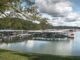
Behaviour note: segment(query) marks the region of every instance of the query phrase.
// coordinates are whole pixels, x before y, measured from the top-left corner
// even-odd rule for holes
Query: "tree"
[[[10,10],[10,8],[16,7],[16,3],[18,5],[17,3],[21,1],[19,0],[0,0],[0,13],[5,15],[5,17],[7,17],[7,13],[6,15],[5,12],[6,10]],[[15,3],[15,4],[14,5],[14,3]],[[14,10],[15,10],[15,9],[14,8]]]
[[[25,7],[25,11],[24,9],[23,11],[20,5],[21,4],[20,0],[0,0],[0,14],[2,15],[3,13],[4,16],[1,20],[3,21],[0,21],[0,28],[13,29],[46,29],[48,25],[47,23],[47,19],[46,18],[42,18],[42,17],[38,11],[36,6],[34,5],[33,5],[30,7],[26,9]],[[40,22],[40,24],[33,23],[33,20],[36,20]],[[10,11],[10,13],[8,14],[5,13],[5,11]],[[26,19],[26,21],[25,21],[23,17],[27,18]],[[27,1],[28,0],[26,0],[26,1]],[[32,3],[32,2],[31,1],[31,3]],[[16,17],[13,17],[14,16]]]

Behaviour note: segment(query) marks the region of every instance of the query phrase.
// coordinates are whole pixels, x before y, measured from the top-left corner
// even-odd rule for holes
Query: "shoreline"
[[[26,60],[24,59],[29,60],[80,60],[80,56],[61,56],[53,55],[41,54],[27,53],[22,53],[14,51],[7,50],[1,49],[0,50],[0,60],[2,57],[2,60],[12,60],[15,58],[15,60],[21,60],[19,59]],[[8,58],[8,56],[9,56],[9,57]],[[17,58],[16,59],[16,57],[17,57]],[[13,59],[11,59],[11,58],[12,58]]]

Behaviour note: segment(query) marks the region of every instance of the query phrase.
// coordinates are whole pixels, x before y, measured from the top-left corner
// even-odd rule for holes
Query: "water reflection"
[[[80,56],[80,32],[77,32],[76,35],[76,37],[73,44],[72,49],[72,54],[76,56]]]
[[[0,44],[0,48],[7,49],[14,50],[22,52],[24,51],[25,52],[40,53],[43,54],[51,54],[55,55],[53,54],[60,55],[70,55],[71,53],[71,48],[72,50],[71,45],[73,44],[69,41],[55,41],[51,42],[47,41],[35,41],[30,40],[26,41],[17,43],[13,43],[5,44],[7,43]]]
[[[14,43],[6,43],[8,44],[4,43],[0,43],[0,48],[5,49],[13,50],[17,51],[24,52],[36,53],[45,54],[58,55],[75,55],[75,56],[79,55],[80,57],[80,48],[79,43],[80,45],[80,38],[79,40],[80,34],[80,33],[76,33],[76,38],[74,40],[70,40],[58,41],[43,41],[35,40],[37,41],[31,40],[25,41]]]

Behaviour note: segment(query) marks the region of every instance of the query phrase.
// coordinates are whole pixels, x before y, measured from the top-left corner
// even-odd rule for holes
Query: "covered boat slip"
[[[63,40],[67,38],[74,38],[74,34],[73,34],[73,31],[68,31],[68,30],[0,30],[0,41],[10,40],[11,42],[12,40],[21,40],[21,39],[27,39],[28,40],[28,39],[32,39],[32,40],[49,40],[49,41],[52,41],[52,40]],[[63,38],[64,38],[64,39]]]
[[[46,41],[44,40],[49,41],[54,41],[59,40],[57,41],[61,40],[59,41],[64,40],[69,40],[70,39],[66,34],[58,33],[52,33],[48,32],[46,33],[35,33],[31,36],[34,38],[31,39],[35,40],[39,40],[43,41],[41,40]]]
[[[9,41],[13,42],[14,41],[21,41],[23,39],[27,39],[29,35],[30,37],[30,34],[26,33],[24,33],[24,30],[0,30],[0,42],[4,42]]]

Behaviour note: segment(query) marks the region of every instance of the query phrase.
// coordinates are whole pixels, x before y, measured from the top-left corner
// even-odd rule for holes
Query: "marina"
[[[48,41],[52,40],[51,41],[55,39],[56,40],[60,40],[60,38],[74,38],[75,36],[74,37],[75,34],[73,30],[69,30],[67,29],[65,30],[0,30],[0,41],[4,41],[9,40],[9,41],[16,40],[27,39],[31,38],[29,39],[38,40],[36,39],[41,40],[50,40]]]
[[[26,40],[23,39],[20,41],[15,40],[18,42],[15,42],[15,41],[11,43],[12,42],[4,42],[0,43],[0,47],[1,49],[5,49],[9,50],[14,51],[25,53],[29,53],[40,54],[46,54],[53,55],[66,56],[80,56],[80,46],[77,44],[80,44],[80,38],[79,40],[80,34],[80,32],[76,32],[75,34],[75,38],[73,39],[68,39],[60,38],[60,40],[56,40],[48,41],[45,39],[40,40],[36,39],[37,40],[29,39],[24,39]]]

